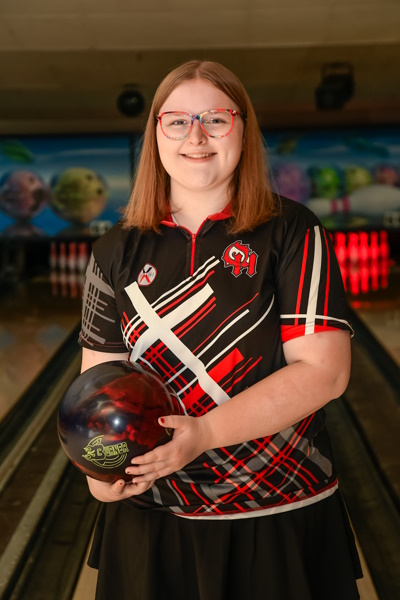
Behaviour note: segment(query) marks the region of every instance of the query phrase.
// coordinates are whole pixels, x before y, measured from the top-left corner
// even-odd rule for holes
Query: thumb
[[[179,428],[179,426],[183,424],[183,422],[186,418],[186,417],[178,415],[167,415],[169,416],[160,417],[158,420],[159,425],[167,429],[174,429]]]

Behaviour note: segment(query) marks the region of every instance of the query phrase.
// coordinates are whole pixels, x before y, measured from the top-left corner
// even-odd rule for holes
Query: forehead
[[[210,83],[200,79],[186,81],[174,89],[160,108],[160,112],[178,110],[189,112],[195,114],[200,113],[209,109],[220,108],[228,108],[238,110],[239,107],[223,92]]]

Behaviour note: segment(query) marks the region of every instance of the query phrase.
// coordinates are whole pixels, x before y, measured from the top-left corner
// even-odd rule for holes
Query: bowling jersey
[[[228,234],[229,208],[206,219],[195,235],[177,224],[171,215],[160,224],[160,233],[143,233],[135,229],[125,230],[119,222],[95,243],[87,271],[83,299],[82,325],[79,342],[84,348],[108,352],[129,352],[131,361],[158,372],[176,393],[185,413],[195,417],[200,416],[286,365],[282,344],[296,337],[338,329],[351,330],[342,279],[329,235],[311,211],[298,203],[283,198],[281,214],[251,231],[238,234]],[[146,493],[128,500],[138,507],[168,510],[177,515],[195,518],[231,518],[250,517],[291,510],[326,498],[338,488],[322,408],[281,432],[232,446],[208,450],[180,471],[159,479]],[[246,406],[243,402],[243,420],[246,416]]]

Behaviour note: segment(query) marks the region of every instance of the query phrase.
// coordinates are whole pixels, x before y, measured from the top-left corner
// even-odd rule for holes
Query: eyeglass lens
[[[220,137],[226,135],[230,132],[234,117],[230,112],[208,112],[203,114],[201,118],[202,125],[207,134],[212,137]],[[166,136],[173,138],[180,138],[186,136],[190,130],[191,126],[191,117],[187,114],[179,112],[171,114],[164,114],[161,119],[161,126]]]

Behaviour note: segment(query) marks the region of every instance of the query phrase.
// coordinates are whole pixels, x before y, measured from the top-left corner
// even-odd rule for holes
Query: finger
[[[112,484],[110,488],[110,492],[112,496],[116,496],[118,497],[122,495],[123,494],[126,483],[123,479],[119,479]]]
[[[166,460],[158,460],[158,461],[141,465],[135,465],[127,467],[125,471],[128,475],[137,476],[154,473],[158,472],[161,468],[163,468],[168,461]]]
[[[166,428],[168,434],[168,430],[175,429],[181,427],[187,419],[189,417],[177,415],[169,415],[164,417],[159,417],[158,422],[162,427]]]

